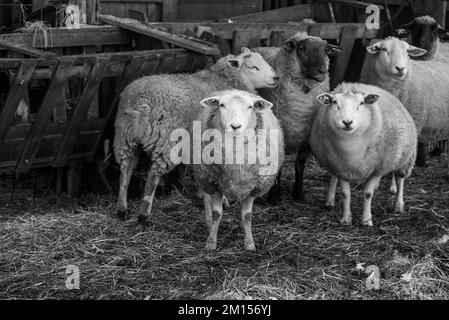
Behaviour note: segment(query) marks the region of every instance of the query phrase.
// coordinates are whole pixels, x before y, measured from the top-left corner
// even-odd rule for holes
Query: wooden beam
[[[81,123],[87,119],[88,110],[92,104],[92,102],[100,84],[103,75],[107,69],[110,59],[106,58],[98,60],[92,67],[80,98],[78,104],[75,109],[66,132],[61,142],[53,164],[56,167],[64,166],[67,162],[68,158],[71,154],[81,130]]]
[[[16,174],[28,171],[31,167],[34,159],[38,151],[44,134],[50,119],[55,104],[60,103],[61,98],[64,99],[60,95],[60,88],[66,85],[70,69],[75,61],[75,58],[67,58],[61,61],[54,72],[52,80],[45,97],[40,107],[34,123],[30,131],[27,139],[24,145],[23,151],[18,162],[16,169]]]
[[[19,45],[3,39],[0,39],[0,48],[2,48],[13,51],[28,55],[32,57],[41,57],[56,56],[55,54],[50,52],[34,49],[31,47],[24,45]]]
[[[313,10],[312,5],[306,4],[293,6],[278,9],[266,11],[250,14],[238,16],[223,19],[219,20],[225,22],[230,22],[234,23],[239,22],[251,23],[256,22],[264,22],[269,21],[270,23],[274,23],[296,21],[300,21],[307,18],[313,18]]]
[[[0,113],[0,146],[2,145],[7,135],[14,118],[16,112],[19,104],[22,99],[25,99],[27,93],[28,87],[28,83],[34,71],[37,64],[37,60],[24,60],[20,66],[17,72],[11,85],[11,89],[10,90],[4,106]]]
[[[129,35],[120,28],[112,26],[97,26],[95,27],[88,27],[80,29],[52,28],[47,29],[47,48],[69,47],[76,46],[98,45],[117,44],[128,44],[131,42]],[[0,40],[5,40],[17,45],[22,45],[34,48],[44,48],[45,46],[44,34],[41,32],[36,32],[35,34],[27,32],[14,32],[16,33],[0,34]]]
[[[201,53],[207,55],[219,55],[220,53],[219,49],[215,46],[211,46],[196,42],[164,31],[162,31],[146,25],[144,25],[135,20],[118,18],[114,16],[106,15],[99,15],[99,20],[103,22],[108,24],[117,26],[127,30],[131,31],[151,37],[158,39],[189,50]]]

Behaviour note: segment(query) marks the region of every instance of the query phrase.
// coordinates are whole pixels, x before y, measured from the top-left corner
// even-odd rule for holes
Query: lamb
[[[410,23],[404,25],[399,29],[404,29],[407,36],[408,43],[419,48],[427,50],[427,53],[418,57],[415,57],[415,59],[420,60],[432,60],[436,58],[441,58],[439,54],[440,44],[440,36],[447,35],[447,31],[442,28],[435,19],[427,15],[414,18]]]
[[[316,98],[321,105],[314,120],[310,141],[313,153],[318,161],[332,176],[327,198],[327,206],[335,206],[336,179],[340,179],[344,197],[343,217],[340,223],[348,225],[352,224],[352,216],[350,206],[350,182],[359,183],[365,182],[362,223],[367,226],[373,226],[371,211],[371,203],[374,191],[379,184],[381,177],[390,172],[396,173],[398,191],[396,195],[395,208],[399,213],[404,211],[403,191],[404,181],[411,173],[415,164],[417,141],[417,131],[413,120],[400,101],[388,92],[376,86],[354,83],[343,83],[331,93],[323,93]]]
[[[416,125],[420,143],[444,140],[449,137],[449,93],[447,89],[449,82],[449,63],[439,60],[417,61],[411,60],[409,56],[415,57],[424,55],[426,50],[418,48],[396,38],[390,37],[371,45],[367,48],[368,54],[366,65],[359,82],[376,85],[388,91],[400,100],[411,115]]]
[[[169,139],[171,132],[178,128],[184,128],[190,130],[193,121],[201,108],[199,103],[201,99],[218,90],[237,88],[254,92],[258,88],[276,86],[278,77],[275,72],[259,54],[243,48],[241,54],[236,56],[229,55],[220,59],[210,69],[201,71],[194,74],[170,74],[149,76],[138,79],[127,86],[121,94],[115,124],[114,152],[116,160],[120,165],[120,188],[118,200],[118,217],[128,219],[127,200],[127,191],[132,173],[137,164],[139,153],[143,151],[150,155],[152,162],[147,177],[142,205],[139,215],[139,222],[145,225],[150,215],[154,196],[160,177],[171,171],[175,166],[170,160],[170,151],[173,144]]]
[[[223,195],[232,200],[237,200],[241,202],[241,210],[240,223],[244,230],[244,250],[256,250],[251,229],[253,201],[267,192],[275,182],[278,173],[284,161],[284,154],[283,135],[279,122],[271,110],[272,103],[260,97],[245,91],[235,90],[228,90],[216,93],[200,102],[203,108],[200,116],[202,131],[215,132],[213,143],[219,137],[225,137],[225,142],[212,151],[214,155],[214,161],[203,162],[194,166],[195,179],[200,188],[204,193],[204,207],[209,234],[206,244],[206,250],[215,250],[217,243],[217,234],[223,211],[222,203]],[[214,143],[207,144],[203,143],[203,158],[206,148]],[[240,155],[242,161],[238,161]],[[222,159],[226,159],[224,165]]]
[[[274,103],[274,112],[280,120],[284,132],[287,151],[297,154],[295,166],[295,184],[293,190],[293,199],[300,201],[304,200],[303,183],[303,174],[306,161],[311,152],[308,142],[314,111],[314,99],[320,93],[329,91],[329,60],[328,55],[337,55],[343,50],[339,47],[329,44],[321,38],[310,36],[303,32],[299,32],[286,40],[282,48],[256,48],[252,50],[260,53],[276,71],[280,78],[280,83],[276,88],[258,90],[262,97]],[[280,199],[280,173],[277,182],[270,192],[268,198],[268,202],[275,203]]]

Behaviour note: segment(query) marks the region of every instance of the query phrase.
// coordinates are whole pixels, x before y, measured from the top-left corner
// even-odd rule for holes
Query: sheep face
[[[412,45],[430,51],[434,48],[436,44],[439,40],[439,35],[444,35],[448,32],[442,28],[432,17],[428,16],[421,16],[423,17],[418,17],[412,20],[409,24],[402,26],[406,33],[408,37],[408,42]]]
[[[392,76],[399,79],[404,79],[409,71],[409,63],[410,59],[409,56],[418,57],[427,53],[426,49],[421,49],[409,44],[406,42],[393,37],[389,37],[367,48],[368,53],[376,55],[375,62],[375,68],[379,74],[388,77]]]
[[[342,50],[340,47],[329,44],[324,40],[317,37],[309,37],[305,38],[294,36],[286,41],[283,46],[283,48],[291,58],[291,63],[289,67],[292,74],[298,74],[302,73],[307,78],[320,82],[324,81],[327,77],[329,65],[329,56],[335,55],[339,54]]]
[[[271,109],[272,103],[269,102],[258,96],[243,91],[231,90],[222,92],[220,95],[216,95],[202,100],[201,103],[204,107],[209,107],[217,109],[218,115],[216,119],[217,122],[215,127],[235,136],[239,136],[244,134],[246,130],[255,130],[257,123],[257,114],[265,111]]]
[[[359,92],[351,91],[349,90],[343,93],[337,93],[333,95],[329,93],[324,93],[316,97],[319,102],[329,108],[327,113],[329,126],[339,136],[345,136],[357,134],[361,134],[366,131],[370,124],[371,116],[370,106],[378,100],[379,96],[374,94],[369,94],[365,95]]]
[[[253,52],[246,48],[242,48],[242,52],[240,55],[227,58],[226,63],[232,68],[238,68],[240,72],[241,77],[246,79],[255,89],[264,88],[273,88],[277,86],[279,78],[277,74],[274,70],[262,57],[259,53]]]

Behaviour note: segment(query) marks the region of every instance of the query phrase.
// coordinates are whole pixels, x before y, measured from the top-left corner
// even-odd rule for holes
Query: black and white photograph
[[[286,300],[366,301],[449,300],[449,1],[425,0],[0,0],[0,300],[133,300],[163,306],[168,318],[198,319],[240,316],[261,319],[279,315]]]

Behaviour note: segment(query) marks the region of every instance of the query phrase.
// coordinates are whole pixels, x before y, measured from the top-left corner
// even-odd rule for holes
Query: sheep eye
[[[364,101],[360,102],[360,105],[363,105],[364,103]]]
[[[249,68],[252,69],[256,69],[254,70],[259,71],[259,68],[257,66],[253,66]]]
[[[219,106],[220,108],[224,108],[224,104],[222,103],[220,103]]]

